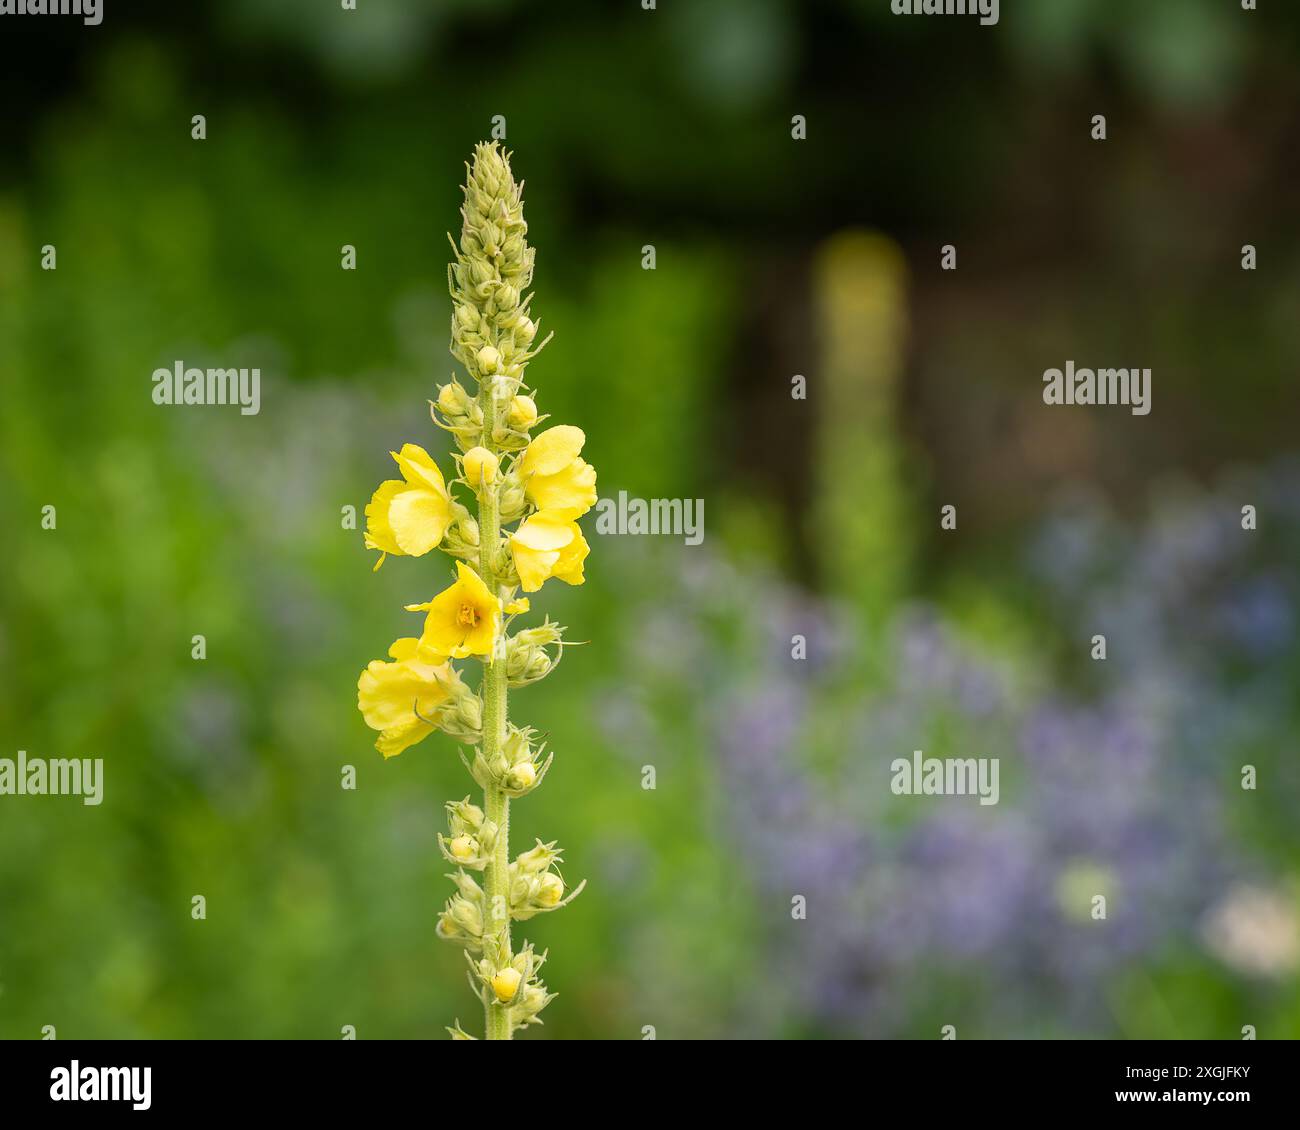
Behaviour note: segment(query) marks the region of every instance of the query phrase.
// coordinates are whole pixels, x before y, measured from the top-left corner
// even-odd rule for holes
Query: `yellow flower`
[[[460,682],[459,675],[442,657],[431,652],[412,637],[396,640],[387,653],[395,662],[371,661],[358,679],[358,705],[368,726],[381,732],[375,746],[385,758],[395,756],[424,738],[436,728],[430,720],[435,710],[453,694]]]
[[[388,554],[421,556],[439,544],[452,521],[452,503],[443,477],[436,464],[424,449],[415,444],[405,444],[400,453],[390,452],[403,474],[403,480],[387,480],[375,491],[365,511],[367,519],[365,547],[383,551],[375,570],[382,565]]]
[[[542,511],[526,520],[510,538],[510,545],[521,586],[525,592],[537,591],[550,576],[572,585],[584,584],[583,562],[589,553],[589,547],[577,523],[563,515],[550,511]]]
[[[586,438],[581,429],[568,425],[560,425],[548,429],[533,439],[520,458],[519,471],[527,497],[541,510],[572,520],[587,512],[597,501],[595,469],[578,457]]]
[[[492,652],[501,616],[501,600],[492,594],[477,573],[461,561],[456,561],[458,579],[429,603],[406,606],[409,611],[424,611],[428,613],[420,644],[439,655],[461,658],[473,655],[486,656]]]

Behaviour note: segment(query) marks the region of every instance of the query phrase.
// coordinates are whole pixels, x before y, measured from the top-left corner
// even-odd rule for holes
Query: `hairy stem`
[[[496,824],[498,829],[492,858],[485,868],[484,954],[493,958],[499,969],[512,958],[509,909],[509,798],[494,784],[485,789],[484,817]],[[485,664],[482,686],[483,712],[483,758],[491,765],[504,746],[507,723],[507,675],[504,657],[496,651]],[[479,491],[480,571],[484,582],[492,593],[500,595],[496,556],[499,552],[500,530],[499,508],[496,486],[490,485]],[[511,1036],[510,1010],[497,1004],[490,991],[486,994],[485,1017],[485,1038],[510,1040]],[[484,446],[492,450],[496,415],[495,382],[489,379],[484,380],[480,398],[484,421]]]

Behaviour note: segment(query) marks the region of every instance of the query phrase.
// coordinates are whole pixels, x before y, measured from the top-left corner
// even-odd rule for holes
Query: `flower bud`
[[[489,344],[479,349],[475,357],[479,370],[485,374],[493,374],[497,372],[501,361],[501,356],[498,350]]]
[[[537,772],[535,766],[530,762],[523,762],[512,767],[507,776],[507,783],[511,788],[521,790],[531,788],[537,780]]]
[[[498,492],[499,510],[502,523],[507,523],[522,517],[526,506],[526,497],[524,488],[516,472],[512,472],[502,476],[502,484]]]
[[[478,846],[471,837],[463,835],[454,837],[450,842],[449,849],[453,857],[463,862],[467,862],[476,858],[479,852]]]
[[[537,681],[549,674],[554,662],[550,656],[542,647],[535,645],[520,645],[513,639],[507,643],[507,676],[511,686],[518,687]]]
[[[503,1004],[508,1003],[515,995],[522,980],[522,975],[512,967],[506,967],[495,974],[491,982],[494,993],[498,1001]]]
[[[520,1008],[527,1017],[535,1016],[549,1001],[550,995],[541,983],[533,983],[525,987],[520,999]]]
[[[542,907],[554,907],[561,901],[564,891],[564,885],[559,876],[551,872],[547,872],[538,877],[536,889],[533,898]]]
[[[476,831],[484,825],[484,812],[478,805],[471,803],[467,797],[459,802],[449,802],[445,805],[455,833],[460,834],[463,829],[470,829]]]
[[[437,402],[439,409],[450,418],[457,418],[467,415],[472,399],[464,388],[456,380],[440,387]]]
[[[463,456],[463,477],[470,486],[476,490],[497,481],[499,459],[494,453],[481,446],[475,446]]]
[[[482,931],[482,917],[479,909],[464,899],[456,899],[452,908],[452,919],[461,930],[472,935],[480,935]]]
[[[435,718],[438,728],[453,738],[470,743],[481,741],[482,713],[482,703],[479,696],[462,683],[457,683],[453,689],[451,698],[440,707]]]
[[[510,765],[526,759],[531,759],[531,737],[534,732],[531,727],[518,728],[512,725],[503,744],[503,751]]]
[[[462,694],[458,699],[454,719],[461,733],[467,733],[475,737],[480,734],[482,725],[482,701],[476,693]]]
[[[522,630],[507,640],[506,647],[507,676],[511,687],[520,687],[539,680],[547,675],[559,661],[560,651],[553,655],[546,649],[562,643],[563,627],[548,620],[542,625]]]
[[[519,854],[515,862],[519,870],[527,874],[537,874],[547,871],[553,863],[561,860],[561,854],[555,848],[555,842],[545,843],[538,840],[535,847]]]
[[[538,415],[536,403],[529,395],[517,395],[512,400],[509,407],[507,419],[512,427],[522,430],[529,428],[536,422]]]
[[[480,317],[478,311],[471,305],[467,303],[457,305],[455,315],[458,326],[463,329],[474,330],[479,327]]]
[[[456,923],[449,909],[439,917],[435,930],[438,936],[446,940],[464,940],[466,936]]]
[[[548,620],[544,624],[522,630],[514,637],[524,647],[543,647],[553,645],[560,642],[563,637],[563,628],[559,625]]]
[[[518,918],[517,910],[529,901],[532,890],[532,883],[528,877],[516,874],[516,868],[512,866],[510,870],[512,875],[509,887],[509,900],[513,916]]]
[[[480,902],[483,894],[483,890],[476,881],[463,870],[448,876],[456,886],[461,897],[476,907]]]

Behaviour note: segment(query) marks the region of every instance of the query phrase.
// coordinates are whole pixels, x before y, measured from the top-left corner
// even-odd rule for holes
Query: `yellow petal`
[[[371,500],[365,509],[367,528],[364,535],[364,541],[367,548],[380,550],[387,554],[402,555],[403,551],[397,543],[389,522],[389,508],[395,495],[408,489],[407,484],[400,480],[388,480],[381,484],[372,496]]]
[[[585,442],[585,435],[581,429],[570,425],[558,425],[544,431],[532,440],[521,459],[521,473],[526,477],[532,475],[550,475],[559,472],[577,458]]]
[[[512,540],[512,548],[516,569],[522,589],[526,592],[534,592],[540,589],[545,580],[551,576],[553,567],[560,557],[559,550],[539,551],[530,549],[522,545],[516,545]]]
[[[571,521],[548,512],[543,511],[527,519],[512,536],[512,543],[516,543],[532,550],[558,550],[567,545],[573,540],[575,527]]]
[[[446,497],[426,489],[408,489],[394,495],[389,508],[389,522],[396,542],[401,552],[414,556],[423,555],[439,544],[452,520],[451,504]]]
[[[426,688],[421,680],[402,663],[387,663],[374,659],[358,679],[358,705],[368,726],[378,731],[415,718],[415,705]]]
[[[505,608],[505,612],[512,615],[521,614],[530,610],[530,602],[528,598],[518,598],[508,603]]]
[[[417,743],[434,731],[433,726],[417,718],[414,718],[408,722],[386,729],[375,743],[375,747],[386,759],[396,756],[412,745]]]
[[[406,637],[395,641],[388,650],[388,655],[393,659],[399,661],[413,659],[416,654],[419,642],[418,638]]]
[[[470,656],[486,656],[492,653],[496,638],[497,624],[495,619],[483,618],[477,627],[471,629],[465,637],[461,646],[458,651],[453,653],[453,658],[464,658]]]
[[[417,719],[417,712],[427,718],[447,699],[458,676],[449,666],[432,664],[404,656],[416,656],[419,641],[404,639],[395,642],[389,650],[397,662],[371,661],[358,679],[358,705],[368,726],[382,731]]]
[[[420,638],[414,661],[433,668],[429,675],[449,697],[462,682],[456,669],[447,662],[446,656],[431,649],[424,640]]]
[[[539,508],[557,518],[574,519],[587,512],[597,501],[595,468],[583,460],[576,460],[554,475],[536,475],[525,481],[525,493]]]
[[[390,453],[399,466],[405,479],[411,486],[429,489],[446,496],[446,486],[444,477],[431,456],[420,446],[408,443],[404,445],[399,453]]]
[[[584,583],[584,562],[590,551],[589,546],[578,527],[573,524],[574,540],[560,552],[560,558],[552,569],[555,578],[571,585],[579,585]]]
[[[463,586],[466,591],[466,595],[477,605],[489,605],[495,607],[497,601],[477,572],[462,561],[456,560],[457,584]]]

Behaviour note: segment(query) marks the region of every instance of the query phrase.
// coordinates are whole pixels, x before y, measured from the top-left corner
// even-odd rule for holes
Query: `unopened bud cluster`
[[[481,986],[481,992],[489,1002],[488,1007],[508,1010],[512,1026],[517,1029],[535,1023],[542,1023],[538,1015],[554,997],[536,975],[546,959],[546,953],[536,954],[531,944],[526,944],[507,964],[498,966],[486,959],[469,960],[471,984]]]
[[[496,840],[498,827],[494,822],[486,820],[482,809],[466,799],[447,804],[449,828],[449,835],[438,834],[438,844],[445,858],[453,863],[476,870],[482,870],[490,859]]]
[[[467,766],[476,783],[485,789],[498,788],[511,797],[522,797],[540,785],[553,760],[553,754],[545,755],[545,742],[534,746],[535,731],[530,727],[519,728],[511,724],[501,750],[486,755],[481,746]]]

